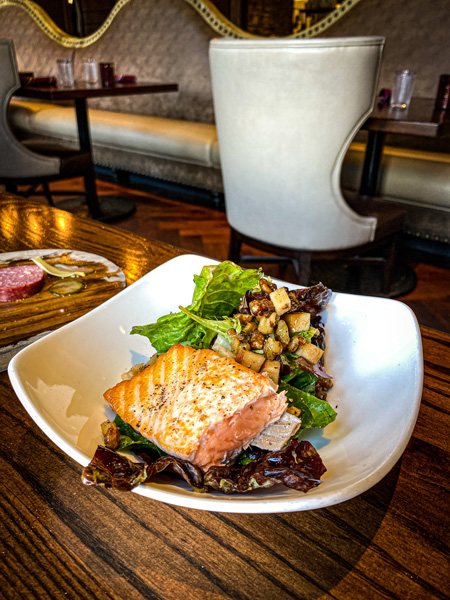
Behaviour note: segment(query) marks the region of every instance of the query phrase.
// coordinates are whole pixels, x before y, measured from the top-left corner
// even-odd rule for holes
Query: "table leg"
[[[98,196],[96,188],[95,179],[94,167],[92,164],[92,173],[87,174],[85,178],[87,197],[87,201],[90,213],[94,219],[105,222],[117,220],[131,215],[136,209],[136,205],[129,199],[117,196]],[[88,153],[92,156],[92,148],[86,98],[76,98],[75,103],[79,139],[80,151]],[[74,212],[78,211],[84,200],[69,199],[58,203],[58,207]]]
[[[80,149],[82,152],[86,152],[92,154],[92,149],[88,117],[87,102],[86,98],[79,98],[75,100],[75,105],[77,121],[79,139]]]
[[[380,131],[369,131],[365,155],[360,187],[359,192],[361,196],[368,196],[372,197],[377,196],[379,172],[382,158],[385,134]]]

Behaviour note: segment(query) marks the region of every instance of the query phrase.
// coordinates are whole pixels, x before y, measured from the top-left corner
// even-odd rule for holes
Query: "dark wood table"
[[[404,110],[394,109],[387,105],[376,107],[361,129],[368,130],[368,137],[360,188],[360,195],[367,196],[376,196],[379,172],[386,133],[399,134],[437,138],[445,136],[450,134],[450,111],[434,110],[435,99],[413,98],[409,108]]]
[[[165,600],[275,600],[384,600],[388,599],[441,600],[449,598],[450,470],[450,336],[423,328],[425,384],[419,417],[412,437],[401,459],[383,480],[363,494],[345,503],[313,511],[266,515],[239,515],[204,512],[168,505],[133,494],[113,492],[84,486],[80,481],[81,467],[59,450],[30,419],[13,391],[6,373],[0,373],[0,597],[6,600],[34,598],[56,599]],[[130,284],[155,267],[182,251],[63,211],[6,195],[0,195],[0,251],[10,251],[46,247],[81,249],[103,255],[122,267]]]
[[[141,82],[104,87],[101,83],[95,84],[88,84],[76,81],[74,87],[46,86],[36,86],[30,85],[21,87],[15,94],[22,97],[33,98],[57,102],[62,101],[74,101],[76,112],[80,150],[92,155],[92,149],[87,102],[90,98],[114,96],[161,93],[178,91],[177,83],[149,82]],[[90,214],[96,219],[107,222],[126,217],[134,212],[135,206],[131,200],[117,196],[102,196],[93,198],[89,205]],[[78,203],[74,203],[70,199],[59,204],[68,210],[78,208]]]

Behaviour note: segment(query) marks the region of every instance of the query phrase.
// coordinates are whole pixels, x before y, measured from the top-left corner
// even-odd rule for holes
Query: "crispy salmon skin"
[[[249,369],[229,358],[221,357],[212,350],[195,350],[188,346],[174,345],[154,363],[135,375],[129,380],[122,381],[104,393],[105,400],[119,416],[141,434],[171,455],[188,460],[202,468],[225,464],[244,448],[268,425],[278,420],[286,410],[287,401],[284,393],[277,394],[275,384],[266,376]]]

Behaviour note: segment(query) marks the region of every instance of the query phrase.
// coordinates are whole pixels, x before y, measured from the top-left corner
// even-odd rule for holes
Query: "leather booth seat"
[[[207,168],[220,168],[220,163],[217,139],[216,126],[212,124],[95,109],[89,109],[89,119],[95,162],[118,169],[130,170],[129,153],[161,159],[167,159]],[[40,102],[12,100],[10,104],[9,118],[14,130],[20,135],[60,140],[74,144],[78,142],[78,136],[75,111],[73,107]],[[107,160],[108,153],[114,155],[114,160]]]
[[[450,154],[388,146],[384,148],[382,167],[380,173],[379,194],[383,199],[400,207],[407,208],[405,230],[408,234],[450,244]],[[342,171],[341,182],[343,188],[354,191],[358,190],[361,179],[365,145],[361,143],[352,143],[346,155]]]
[[[145,173],[147,162],[152,161],[152,175],[156,165],[171,171],[171,177],[178,164],[185,173],[187,168],[194,179],[198,172],[203,182],[206,172],[210,174],[210,190],[222,191],[219,148],[216,128],[213,124],[94,109],[89,109],[90,126],[96,164],[132,172]],[[450,244],[450,155],[403,148],[385,147],[380,182],[380,196],[395,205],[408,208],[406,220],[406,233]],[[12,100],[10,107],[11,124],[18,133],[76,145],[78,138],[75,111],[72,107],[39,102]],[[342,169],[341,182],[344,189],[357,191],[360,184],[365,147],[363,143],[353,142],[346,154]]]

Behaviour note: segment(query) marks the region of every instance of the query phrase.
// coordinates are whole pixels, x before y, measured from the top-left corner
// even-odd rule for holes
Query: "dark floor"
[[[172,190],[169,194],[159,189],[156,193],[120,187],[112,183],[98,181],[99,194],[120,194],[133,199],[137,208],[134,214],[124,219],[116,221],[113,225],[140,235],[169,243],[181,248],[219,260],[224,260],[228,257],[229,237],[229,227],[224,213],[217,204],[205,197],[199,197],[196,204],[194,198]],[[414,311],[420,324],[450,334],[450,261],[447,257],[411,249],[409,243],[402,245],[400,253],[398,285],[409,291],[395,298],[405,303]],[[342,291],[335,285],[330,285],[330,279],[336,280],[336,269],[328,270],[328,277],[326,269],[318,272],[317,276],[336,291]],[[279,274],[276,266],[263,264],[263,269],[270,275],[275,276]],[[289,281],[295,281],[295,273],[290,266],[283,278]],[[364,293],[376,296],[376,291],[369,287]],[[71,188],[82,183],[75,181]],[[68,190],[67,182],[61,186]]]

